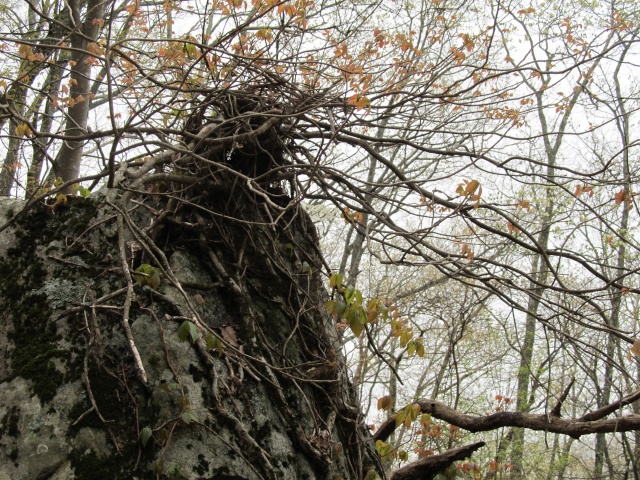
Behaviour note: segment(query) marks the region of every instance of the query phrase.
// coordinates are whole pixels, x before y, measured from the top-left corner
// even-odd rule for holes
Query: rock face
[[[23,203],[6,201],[0,202],[0,226],[13,219],[12,226],[0,233],[0,452],[0,480],[172,478],[197,479],[360,479],[377,464],[340,356],[336,331],[324,312],[317,246],[312,225],[301,209],[286,211],[274,222],[259,201],[238,203],[233,222],[216,213],[216,207],[234,197],[232,191],[196,209],[158,196],[108,193],[87,198],[68,197],[53,205],[36,205],[22,214]]]

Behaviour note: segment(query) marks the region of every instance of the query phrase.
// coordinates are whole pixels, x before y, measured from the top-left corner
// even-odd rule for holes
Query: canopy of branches
[[[0,0],[0,127],[2,136],[0,194],[53,203],[103,186],[116,187],[132,175],[163,174],[162,181],[210,176],[220,182],[242,183],[278,215],[303,203],[317,222],[328,264],[300,268],[322,270],[333,295],[326,305],[343,337],[371,423],[392,422],[396,433],[377,436],[379,452],[393,463],[459,446],[468,437],[459,430],[483,431],[465,413],[480,421],[487,412],[514,414],[489,426],[495,432],[482,438],[492,445],[476,463],[458,467],[468,476],[494,475],[613,477],[639,473],[640,451],[637,392],[640,387],[639,223],[638,80],[640,10],[635,1],[584,1],[338,0],[27,0],[21,3]],[[527,427],[551,433],[525,439],[521,429]]]

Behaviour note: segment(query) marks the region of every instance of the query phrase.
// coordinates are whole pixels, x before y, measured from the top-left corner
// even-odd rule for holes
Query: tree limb
[[[584,421],[591,421],[598,420],[608,415],[614,411],[638,400],[640,400],[640,390],[635,392],[607,405],[589,413],[580,418],[579,420]]]
[[[390,480],[408,480],[425,479],[429,478],[450,465],[455,461],[462,460],[468,457],[474,452],[485,445],[485,442],[476,442],[465,446],[449,450],[441,454],[426,457],[411,463],[399,469],[392,474]]]
[[[422,399],[414,402],[419,405],[422,413],[429,413],[434,417],[471,432],[489,431],[502,427],[517,427],[563,434],[576,438],[587,434],[621,432],[640,430],[640,415],[628,415],[617,418],[607,419],[601,419],[615,410],[636,400],[640,399],[640,391],[626,397],[577,419],[564,419],[556,416],[543,414],[532,414],[513,412],[500,412],[485,416],[472,416],[453,409],[438,400]],[[373,437],[374,441],[384,440],[389,437],[396,427],[396,414],[384,423]]]
[[[572,379],[558,400],[551,412],[551,416],[561,417],[561,411],[562,405],[566,399],[572,387],[575,382],[575,378]]]

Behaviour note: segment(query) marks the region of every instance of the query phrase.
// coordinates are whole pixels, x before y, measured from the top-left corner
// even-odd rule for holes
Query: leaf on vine
[[[152,430],[148,425],[141,430],[140,435],[140,441],[141,443],[143,448],[145,447],[152,436]]]
[[[91,192],[88,188],[86,188],[79,184],[77,184],[74,188],[75,193],[79,196],[85,198],[89,197]]]
[[[399,411],[398,412],[395,419],[396,427],[398,427],[404,423],[405,422],[406,412],[404,409]]]
[[[198,420],[196,416],[189,409],[182,413],[181,418],[181,419],[184,423],[188,425],[193,422],[194,422],[198,423]]]
[[[420,420],[421,425],[426,428],[430,426],[432,422],[432,418],[430,414],[426,413],[424,414],[422,414]]]
[[[356,337],[360,337],[361,334],[364,329],[364,325],[358,318],[354,318],[350,321],[349,322],[349,326],[353,332]]]
[[[178,330],[178,336],[182,342],[187,341],[189,338],[193,344],[199,337],[196,326],[193,322],[187,320],[183,322],[180,326]]]
[[[220,329],[222,338],[230,345],[238,349],[239,345],[238,340],[235,332],[232,326],[225,326]]]
[[[153,290],[157,290],[161,284],[161,270],[152,266],[148,264],[142,264],[135,270],[134,277],[139,286],[149,285]]]

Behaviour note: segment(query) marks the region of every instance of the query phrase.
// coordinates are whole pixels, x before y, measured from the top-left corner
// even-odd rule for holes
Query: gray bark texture
[[[345,369],[333,322],[324,312],[317,245],[313,226],[300,208],[286,212],[275,225],[267,220],[264,205],[236,202],[236,223],[212,215],[217,204],[228,206],[231,199],[248,194],[244,191],[217,191],[204,209],[181,208],[161,195],[107,192],[87,198],[69,197],[55,204],[36,204],[23,214],[21,202],[3,200],[0,207],[0,226],[11,220],[12,225],[0,233],[0,307],[3,312],[0,336],[0,479],[123,479],[136,478],[235,479],[272,479],[363,478],[378,462]],[[315,267],[302,273],[296,266],[301,260]],[[134,273],[143,264],[155,268],[149,273]]]

